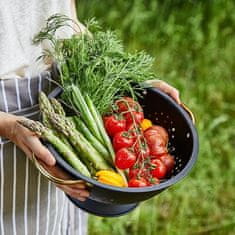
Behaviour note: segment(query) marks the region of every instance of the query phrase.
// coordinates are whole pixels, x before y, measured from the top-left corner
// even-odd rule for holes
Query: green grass
[[[145,49],[156,58],[154,70],[159,77],[173,85],[180,90],[182,99],[192,110],[196,116],[197,127],[200,139],[200,152],[198,162],[188,177],[176,185],[152,199],[142,203],[140,207],[126,216],[112,219],[90,216],[89,225],[89,235],[123,235],[127,234],[136,235],[151,235],[218,234],[235,234],[235,101],[235,1],[217,0],[188,0],[184,1],[176,0],[172,1],[142,0],[129,1],[119,0],[80,0],[78,6],[78,15],[82,21],[95,16],[105,29],[115,29],[125,42],[126,49],[131,51]]]

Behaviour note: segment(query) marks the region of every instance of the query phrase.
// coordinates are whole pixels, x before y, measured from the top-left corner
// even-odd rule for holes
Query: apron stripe
[[[4,193],[4,189],[3,191],[4,185],[4,173],[3,158],[3,150],[4,146],[5,145],[1,144],[0,153],[1,171],[1,194],[0,209],[1,229],[1,235],[4,235],[4,228],[3,213],[3,209],[4,203],[3,205]]]
[[[55,191],[55,214],[54,219],[55,217],[52,233],[52,235],[56,234],[55,233],[56,224],[58,215],[58,189],[56,186]]]
[[[25,179],[25,194],[24,209],[24,217],[25,231],[25,235],[29,234],[28,233],[28,225],[27,221],[28,223],[27,211],[28,195],[28,187],[29,179],[28,181],[29,169],[29,159],[30,158],[26,157],[26,161],[25,174],[26,172]]]
[[[27,89],[28,87],[28,91],[31,107],[33,104],[33,102],[31,93],[31,89],[30,84],[31,79],[32,78],[28,77],[28,85]]]
[[[28,108],[24,108],[20,110],[16,110],[10,113],[13,114],[17,114],[21,112],[23,112],[30,113],[27,111],[32,111],[30,110],[35,109],[39,107],[38,104],[36,104]]]
[[[15,80],[16,90],[17,100],[18,110],[21,110],[21,103],[20,99],[19,88],[18,79],[17,78],[13,79]]]
[[[37,111],[24,115],[26,117],[30,117],[40,113],[40,111]]]
[[[67,219],[67,227],[66,234],[69,234],[70,229],[71,225],[70,227],[71,223],[71,216],[70,212],[71,208],[70,210],[71,204],[72,203],[68,203]]]
[[[84,235],[82,233],[82,229],[81,216],[81,212],[82,211],[78,210],[78,228],[79,230],[78,235]]]
[[[65,206],[63,216],[62,229],[62,233],[63,235],[66,234],[67,235],[68,234],[67,231],[67,222],[68,216],[67,218],[68,204],[68,200],[65,201]]]
[[[69,230],[71,234],[72,235],[74,235],[75,228],[74,224],[75,218],[75,208],[71,202],[70,205],[70,230]]]
[[[13,202],[12,215],[13,229],[14,235],[16,235],[16,227],[15,214],[16,198],[16,162],[17,164],[16,160],[17,162],[16,149],[16,145],[14,145],[14,149],[13,152],[14,150],[13,163]]]
[[[39,92],[42,91],[42,78],[40,74],[39,75],[39,85],[38,90]]]
[[[51,192],[51,182],[49,182],[48,185],[48,194],[47,203],[48,201],[47,208],[47,217],[46,215],[47,220],[45,221],[47,221],[46,226],[46,231],[45,235],[48,235],[50,220],[50,206]]]
[[[48,83],[48,87],[50,91],[52,86],[52,81],[51,83],[52,80],[51,75],[47,70],[47,74],[46,78]]]
[[[59,227],[58,232],[59,230],[61,235],[62,222],[63,216],[62,212],[59,219]],[[65,201],[66,197],[63,197],[63,201],[62,206],[63,209],[62,209],[64,212],[65,205]]]
[[[8,108],[6,96],[4,84],[4,82],[5,81],[1,80],[2,91],[4,104],[5,110],[5,112],[8,112]]]
[[[37,210],[36,225],[36,235],[40,234],[39,233],[39,229],[40,213],[40,195],[41,179],[41,175],[39,171],[38,173],[38,177],[37,192]]]

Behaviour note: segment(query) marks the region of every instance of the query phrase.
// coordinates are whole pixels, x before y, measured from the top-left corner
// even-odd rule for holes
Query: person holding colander
[[[0,20],[1,24],[0,33],[0,235],[21,234],[51,235],[68,234],[73,234],[82,235],[87,233],[87,218],[86,213],[75,207],[67,198],[64,193],[83,201],[90,195],[84,183],[68,186],[56,185],[43,178],[30,161],[33,153],[53,175],[67,180],[68,176],[63,171],[56,166],[56,162],[52,154],[42,144],[36,135],[17,123],[18,119],[27,118],[37,120],[39,116],[38,100],[38,94],[41,90],[47,93],[51,90],[51,63],[37,62],[37,58],[48,45],[42,44],[37,46],[32,44],[32,38],[45,24],[47,18],[56,13],[63,14],[77,21],[75,4],[75,0],[31,0],[11,1],[0,1]],[[157,87],[174,98],[177,103],[180,103],[179,92],[174,88],[162,81],[159,80],[155,81],[149,81],[153,86]],[[69,29],[59,32],[59,37],[63,38],[67,38],[71,36],[73,32]],[[79,23],[80,27],[84,30],[84,26]]]

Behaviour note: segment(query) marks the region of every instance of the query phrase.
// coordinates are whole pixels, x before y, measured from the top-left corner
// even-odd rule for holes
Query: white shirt
[[[37,46],[32,44],[32,39],[42,28],[45,24],[47,18],[56,13],[64,14],[71,18],[76,18],[74,0],[0,0],[0,79],[16,77],[34,76],[46,69],[49,66],[41,62],[35,60],[42,54],[43,49],[48,47],[45,42]],[[59,32],[59,37],[63,38],[70,37],[73,32],[68,26],[65,30]]]

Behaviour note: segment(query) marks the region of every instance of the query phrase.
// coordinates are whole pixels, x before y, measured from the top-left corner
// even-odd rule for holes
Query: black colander
[[[50,144],[46,143],[47,146],[55,157],[58,165],[71,175],[75,180],[83,180],[88,183],[90,190],[90,196],[84,203],[73,198],[69,197],[72,202],[82,209],[90,213],[101,216],[118,216],[127,213],[135,208],[139,202],[146,200],[158,194],[179,181],[189,173],[196,161],[198,153],[198,137],[196,129],[194,125],[194,117],[190,111],[178,104],[167,95],[156,88],[145,88],[142,97],[139,101],[144,110],[145,117],[151,120],[155,124],[160,125],[167,129],[169,134],[169,144],[168,148],[170,153],[175,157],[175,166],[170,177],[157,185],[139,188],[122,188],[109,185],[103,184],[91,178],[82,175],[71,167]],[[52,177],[35,161],[36,165],[47,178],[58,183],[65,183],[63,180],[58,182],[59,179]],[[60,89],[56,89],[49,95],[52,97],[56,97],[61,91]]]

